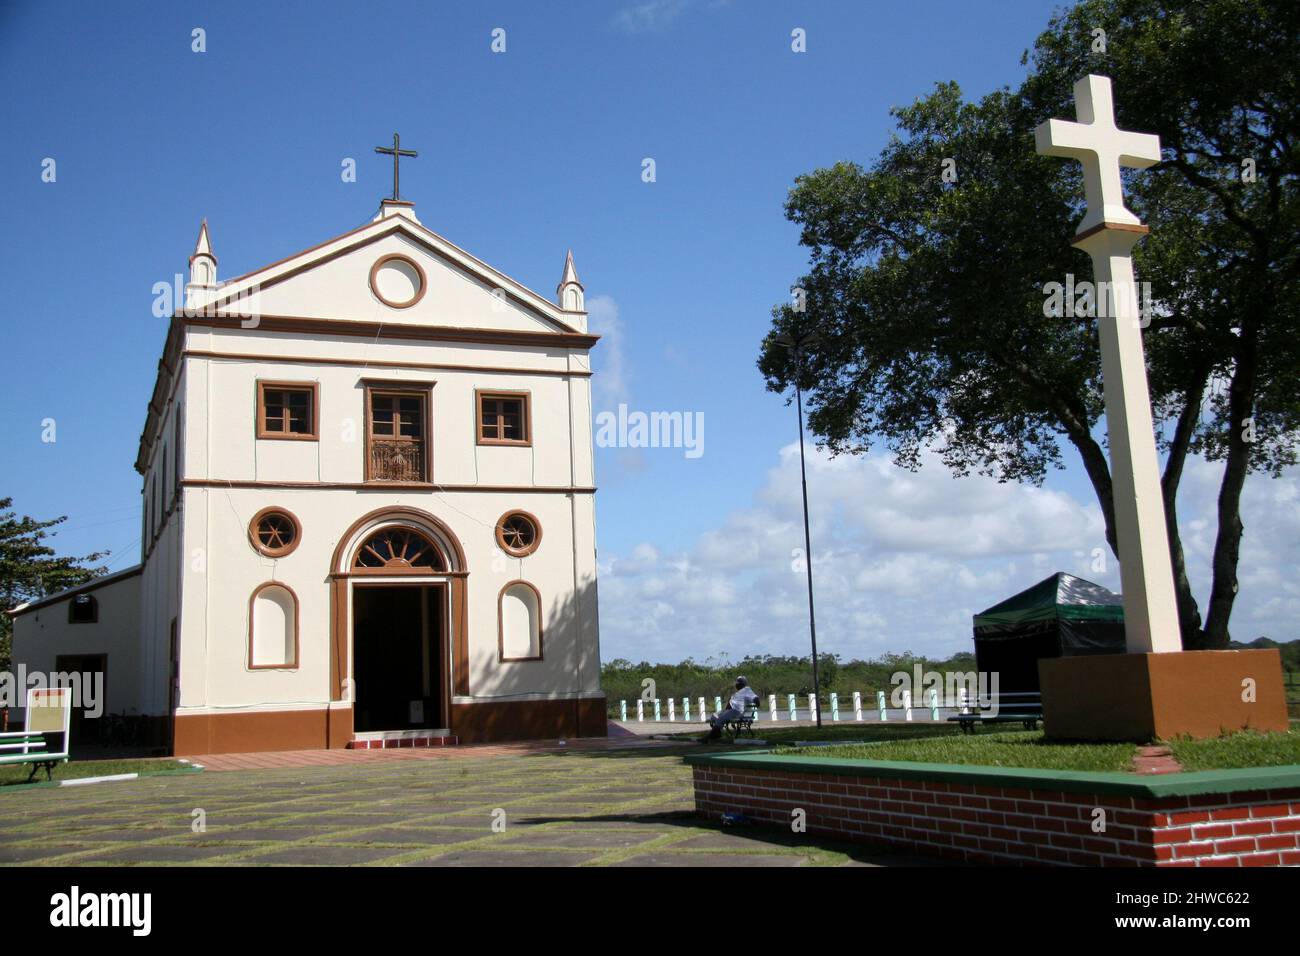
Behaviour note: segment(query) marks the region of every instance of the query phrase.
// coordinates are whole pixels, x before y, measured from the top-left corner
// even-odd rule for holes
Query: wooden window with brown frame
[[[366,381],[366,417],[365,480],[419,483],[430,482],[429,451],[429,416],[431,383],[417,388],[402,387],[408,383]]]
[[[313,382],[283,382],[257,381],[257,439],[294,440],[318,440],[318,384]]]
[[[531,445],[531,420],[530,393],[522,392],[478,391],[476,395],[476,435],[478,445]]]

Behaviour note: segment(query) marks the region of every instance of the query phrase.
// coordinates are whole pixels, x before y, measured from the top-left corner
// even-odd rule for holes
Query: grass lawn
[[[1287,734],[1268,734],[1245,732],[1217,739],[1172,741],[1170,745],[1175,757],[1187,771],[1289,765],[1300,765],[1300,731],[1294,727]]]
[[[850,759],[887,760],[1045,769],[1101,771],[1126,771],[1137,748],[1132,743],[1064,744],[1047,742],[1041,731],[1013,731],[964,735],[959,733],[906,740],[887,740],[857,745],[784,748],[778,751],[783,754]]]
[[[779,754],[856,759],[889,760],[1044,769],[1095,771],[1128,771],[1136,748],[1133,744],[1097,743],[1060,743],[1047,741],[1040,730],[991,733],[933,735],[925,738],[882,740],[856,745],[780,748]],[[1266,734],[1245,732],[1211,740],[1170,742],[1174,755],[1187,771],[1300,764],[1300,732],[1293,730],[1287,733]]]
[[[171,759],[75,760],[57,765],[52,770],[52,780],[56,782],[61,780],[132,773],[156,773],[162,771],[183,769],[190,766]],[[26,783],[31,770],[30,764],[0,766],[0,787]],[[42,782],[46,780],[45,769],[39,768],[33,782]]]

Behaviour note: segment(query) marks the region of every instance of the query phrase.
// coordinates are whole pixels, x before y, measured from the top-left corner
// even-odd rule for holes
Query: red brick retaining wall
[[[1300,864],[1300,788],[1148,798],[863,775],[794,772],[754,767],[697,764],[693,767],[696,811],[713,819],[730,812],[789,828],[795,808],[804,809],[808,831],[856,842],[888,845],[957,862],[1029,865],[1134,866],[1260,866]],[[1104,812],[1104,832],[1093,832],[1098,809]]]

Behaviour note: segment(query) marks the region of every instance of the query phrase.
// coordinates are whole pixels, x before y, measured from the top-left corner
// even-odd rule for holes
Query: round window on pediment
[[[250,523],[249,533],[252,546],[261,554],[274,558],[284,557],[297,548],[301,534],[301,527],[296,517],[286,510],[275,508],[266,508],[256,514]]]
[[[369,279],[371,290],[380,301],[392,308],[399,309],[409,308],[419,302],[425,293],[427,284],[425,273],[419,264],[409,257],[398,254],[389,254],[378,259],[372,267]]]

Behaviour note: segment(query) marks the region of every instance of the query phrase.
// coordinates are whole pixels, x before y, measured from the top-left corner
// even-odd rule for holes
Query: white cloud
[[[616,28],[630,34],[663,31],[691,5],[691,0],[644,0],[624,7],[616,13],[613,22]]]
[[[629,388],[628,364],[624,347],[624,331],[617,302],[611,296],[599,295],[587,301],[589,331],[602,337],[592,354],[593,369],[597,374],[593,375],[593,403],[597,410],[611,408],[628,400]]]
[[[957,479],[931,456],[917,473],[906,472],[880,456],[830,458],[810,448],[808,464],[819,648],[853,658],[905,650],[943,655],[971,647],[971,615],[1061,569],[1118,590],[1118,568],[1107,549],[1105,571],[1093,572],[1093,549],[1106,546],[1099,507],[1063,492],[974,477]],[[808,645],[806,581],[798,559],[804,545],[796,443],[783,449],[751,506],[731,512],[718,527],[703,531],[688,549],[670,555],[647,543],[601,567],[602,656],[670,661],[726,654],[735,659],[750,653],[806,654]],[[1300,554],[1300,468],[1276,482],[1259,475],[1248,482],[1244,510],[1247,531],[1241,565],[1242,592],[1233,619],[1238,640],[1266,634],[1280,640],[1299,637],[1300,590],[1290,573]],[[1188,560],[1198,597],[1207,597],[1220,466],[1189,461],[1180,511],[1188,538]]]
[[[1276,481],[1263,474],[1250,475],[1244,488],[1241,512],[1244,530],[1238,572],[1239,590],[1229,627],[1235,640],[1248,641],[1263,635],[1282,641],[1300,638],[1300,583],[1294,573],[1300,558],[1300,468],[1290,468]],[[1214,545],[1217,532],[1216,509],[1224,465],[1191,458],[1180,486],[1179,515],[1188,570],[1203,618],[1207,612]]]

